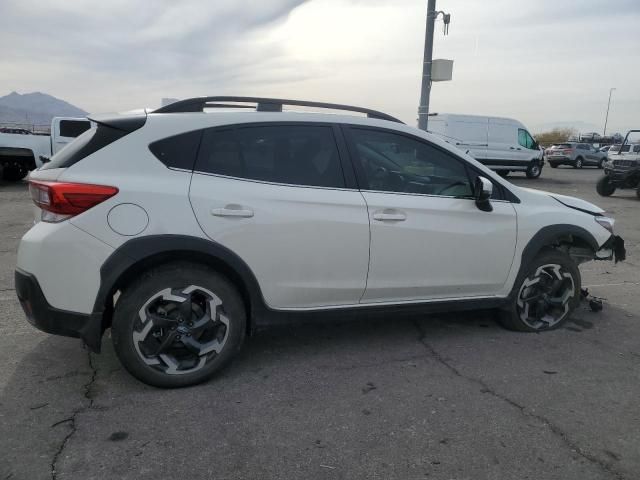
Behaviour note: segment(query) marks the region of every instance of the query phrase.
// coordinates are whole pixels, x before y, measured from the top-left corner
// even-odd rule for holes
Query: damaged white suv
[[[81,338],[93,351],[99,352],[104,330],[111,328],[115,351],[127,370],[147,384],[171,388],[193,384],[211,377],[238,352],[246,335],[263,326],[320,316],[411,310],[423,312],[496,308],[505,327],[522,331],[553,329],[566,320],[579,301],[581,280],[577,264],[594,259],[624,259],[624,243],[613,232],[613,222],[600,208],[579,199],[516,187],[436,136],[407,126],[384,113],[350,106],[299,101],[240,97],[204,97],[180,101],[152,112],[91,118],[98,124],[30,175],[30,191],[38,210],[38,221],[21,241],[15,280],[17,294],[30,323],[47,332]],[[283,111],[283,106],[341,110],[348,114]]]

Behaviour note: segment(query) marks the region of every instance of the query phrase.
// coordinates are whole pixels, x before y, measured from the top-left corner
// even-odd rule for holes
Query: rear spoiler
[[[136,113],[116,114],[118,113],[92,115],[86,118],[98,124],[106,126],[128,133],[130,133],[140,128],[145,124],[147,117],[146,112],[134,112]]]

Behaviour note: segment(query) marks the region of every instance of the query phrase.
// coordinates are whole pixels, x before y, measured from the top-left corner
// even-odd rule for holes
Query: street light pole
[[[617,88],[611,88],[609,93],[609,97],[606,115],[605,120],[603,135],[604,136],[606,136],[606,131],[610,106],[612,93]]]
[[[428,0],[424,52],[423,69],[421,89],[420,103],[418,111],[418,128],[422,130],[427,130],[428,124],[429,103],[430,99],[432,62],[433,52],[434,27],[437,14],[435,9],[436,7],[436,0]]]

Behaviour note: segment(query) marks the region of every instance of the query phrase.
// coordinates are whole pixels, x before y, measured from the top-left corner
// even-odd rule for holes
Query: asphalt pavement
[[[617,219],[617,230],[627,242],[628,259],[625,263],[593,262],[581,266],[583,283],[592,295],[605,299],[603,312],[593,313],[583,304],[563,328],[541,334],[520,334],[501,329],[491,311],[429,316],[364,318],[357,322],[291,326],[265,331],[249,339],[239,358],[217,378],[203,385],[179,390],[159,390],[136,381],[117,363],[108,333],[103,340],[103,354],[90,354],[77,340],[43,334],[27,324],[12,287],[18,242],[34,218],[26,184],[0,183],[0,365],[0,480],[79,479],[298,479],[630,479],[640,478],[640,202],[633,191],[623,191],[607,199],[597,196],[594,185],[601,171],[595,169],[545,168],[540,179],[529,180],[516,173],[508,178],[518,185],[577,196],[602,206]]]

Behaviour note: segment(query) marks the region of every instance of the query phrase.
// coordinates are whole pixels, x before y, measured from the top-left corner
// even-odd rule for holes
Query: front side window
[[[229,130],[208,129],[204,133],[195,170],[201,172],[269,182],[297,185],[342,188],[345,183],[337,147],[331,127],[323,126],[289,125],[242,127]]]
[[[471,197],[473,191],[464,164],[454,156],[427,143],[402,135],[384,131],[354,128],[350,128],[351,133],[365,185],[370,190],[462,197]]]
[[[535,149],[535,141],[527,131],[523,129],[518,129],[518,141],[521,146],[528,149]]]

